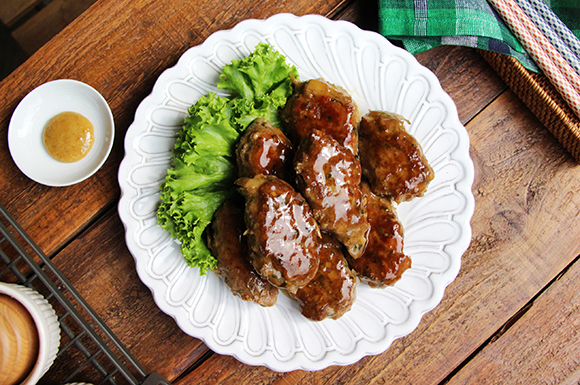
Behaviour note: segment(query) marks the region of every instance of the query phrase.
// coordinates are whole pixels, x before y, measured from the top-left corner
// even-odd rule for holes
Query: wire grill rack
[[[52,366],[39,382],[43,384],[62,384],[82,382],[86,383],[119,385],[123,384],[138,385],[171,385],[169,381],[157,373],[147,373],[139,363],[52,262],[25,232],[1,203],[0,205],[0,281],[25,285],[39,292],[51,303],[59,319],[61,331],[61,340],[58,354]]]

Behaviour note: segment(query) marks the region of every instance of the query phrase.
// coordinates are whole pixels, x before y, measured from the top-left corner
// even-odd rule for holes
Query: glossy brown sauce
[[[277,196],[272,196],[270,185],[260,189],[260,198],[264,203],[265,213],[263,230],[265,234],[264,250],[269,254],[278,256],[281,268],[289,279],[295,279],[299,277],[309,277],[304,280],[309,281],[312,277],[313,265],[311,261],[315,255],[312,251],[316,246],[316,238],[313,234],[316,225],[304,201],[297,199],[293,192],[285,192]]]
[[[319,130],[313,130],[299,146],[295,160],[295,166],[298,188],[308,202],[321,229],[329,232],[347,247],[348,252],[356,259],[363,251],[369,226],[364,211],[364,202],[362,193],[359,186],[361,181],[361,168],[358,160],[349,150],[342,146],[331,136]]]
[[[364,182],[363,189],[367,202],[366,208],[368,218],[371,228],[368,235],[368,241],[364,253],[356,260],[347,256],[350,267],[358,274],[362,281],[366,281],[371,287],[381,287],[395,284],[406,270],[411,267],[411,260],[404,252],[404,241],[403,228],[389,199],[378,196],[372,193],[369,186]]]
[[[237,146],[236,151],[238,170],[240,176],[251,177],[259,174],[270,175],[274,175],[284,180],[289,173],[288,169],[291,164],[291,157],[293,150],[290,140],[285,136],[283,132],[262,118],[258,118],[250,125],[240,140]]]
[[[246,201],[244,216],[249,249],[249,259],[258,274],[300,304],[301,313],[307,318],[316,321],[328,318],[337,319],[350,309],[356,297],[357,278],[373,287],[393,286],[411,266],[411,258],[404,253],[403,227],[396,214],[396,204],[423,195],[434,174],[418,142],[405,128],[403,117],[388,112],[372,111],[365,115],[359,125],[359,112],[351,97],[342,89],[322,80],[315,79],[302,83],[294,82],[294,92],[279,116],[286,131],[282,132],[263,119],[255,119],[236,146],[238,171],[241,178],[235,181]],[[253,279],[241,277],[235,263],[228,261],[228,269],[236,272],[242,289],[253,286]],[[218,242],[228,242],[224,229]],[[229,245],[237,245],[236,238]],[[291,164],[295,169],[285,170]],[[235,294],[238,288],[230,286]],[[235,233],[241,233],[243,225]]]
[[[320,244],[318,253],[320,262],[317,274],[307,286],[297,291],[292,297],[299,300],[302,314],[309,319],[318,321],[327,318],[337,319],[350,310],[353,303],[356,297],[356,280],[345,259],[338,242],[331,236],[327,234],[323,234],[323,238]]]
[[[217,260],[217,265],[214,271],[217,275],[222,277],[233,293],[246,301],[252,301],[264,306],[272,306],[277,302],[278,289],[272,285],[255,271],[249,259],[247,241],[243,234],[245,230],[244,217],[244,208],[231,201],[226,201],[214,214],[211,230],[208,235],[208,245]]]
[[[371,111],[362,118],[359,128],[360,140],[359,139],[360,160],[364,176],[368,178],[374,193],[390,197],[397,203],[408,201],[416,197],[423,196],[428,185],[434,177],[434,172],[424,155],[421,147],[417,140],[406,131],[403,118],[395,114],[381,111]]]
[[[236,181],[246,199],[245,220],[247,227],[248,244],[250,248],[250,259],[258,272],[276,286],[285,288],[291,292],[303,287],[311,281],[318,269],[319,262],[317,252],[320,235],[319,230],[310,208],[302,196],[294,190],[290,184],[274,176],[259,174],[252,178],[241,178]]]
[[[74,112],[62,112],[49,120],[44,129],[43,136],[43,142],[46,149],[53,158],[61,162],[70,163],[78,161],[85,157],[89,152],[93,145],[94,139],[94,128],[90,121],[81,114]]]
[[[312,130],[321,130],[332,137],[345,147],[351,150],[353,154],[357,154],[358,139],[356,127],[358,123],[358,111],[353,100],[345,91],[334,85],[318,79],[313,79],[296,85],[296,92],[289,100],[281,115],[295,142],[299,144]]]

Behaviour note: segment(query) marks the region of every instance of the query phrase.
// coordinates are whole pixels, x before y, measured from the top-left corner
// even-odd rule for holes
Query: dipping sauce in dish
[[[85,157],[92,147],[94,140],[94,128],[90,121],[81,114],[74,112],[62,112],[49,120],[44,129],[43,136],[44,145],[49,154],[55,159],[61,162],[69,163],[78,161]]]

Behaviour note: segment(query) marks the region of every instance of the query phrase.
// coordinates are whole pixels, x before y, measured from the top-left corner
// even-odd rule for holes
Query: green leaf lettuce
[[[217,87],[230,90],[232,97],[223,97],[210,93],[202,97],[189,110],[182,129],[179,133],[173,150],[174,156],[166,177],[160,188],[161,202],[157,211],[158,224],[181,242],[181,252],[189,266],[198,267],[202,275],[216,267],[216,261],[205,244],[203,234],[213,217],[215,210],[236,191],[232,183],[237,177],[234,152],[236,143],[240,135],[252,121],[259,117],[263,117],[279,127],[278,112],[292,92],[292,80],[289,73],[298,78],[296,68],[286,64],[285,59],[268,44],[257,44],[255,51],[246,58],[235,60],[224,68]]]

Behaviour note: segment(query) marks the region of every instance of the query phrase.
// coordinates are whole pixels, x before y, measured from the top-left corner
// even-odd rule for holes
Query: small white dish
[[[31,179],[39,183],[49,186],[67,186],[83,181],[92,175],[100,168],[107,158],[111,150],[114,139],[114,121],[112,113],[106,101],[99,92],[90,86],[79,81],[68,79],[61,79],[45,83],[31,91],[18,105],[11,118],[8,131],[8,142],[11,155],[16,164],[23,173]],[[51,157],[44,146],[42,136],[44,128],[49,119],[58,114],[67,111],[76,112],[86,117],[92,124],[94,128],[94,141],[93,146],[87,155],[81,160],[71,163],[60,162]]]
[[[35,323],[36,328],[38,332],[39,350],[37,361],[32,370],[20,385],[31,385],[36,384],[41,377],[46,373],[53,363],[56,357],[60,343],[60,328],[57,316],[52,306],[43,296],[33,289],[21,285],[4,283],[0,282],[0,294],[4,294],[13,298],[22,304],[30,314]]]

